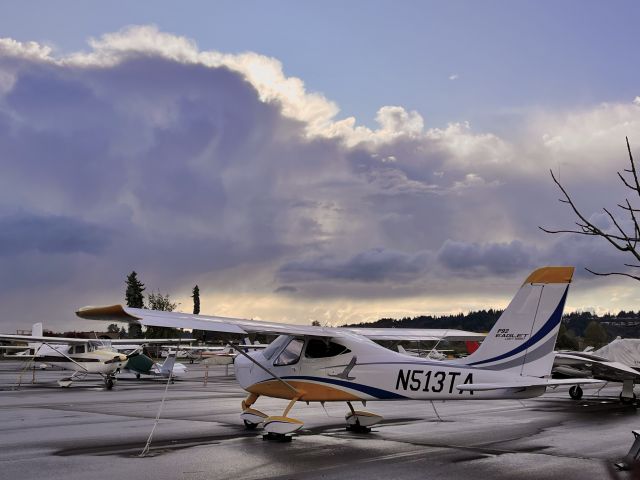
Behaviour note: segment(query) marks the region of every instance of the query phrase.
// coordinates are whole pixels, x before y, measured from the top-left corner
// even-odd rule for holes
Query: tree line
[[[622,311],[617,314],[607,314],[599,316],[590,312],[576,312],[568,313],[563,316],[557,341],[556,349],[581,350],[588,346],[600,347],[606,344],[618,336],[630,338],[640,338],[640,312],[628,312]],[[423,315],[415,317],[405,317],[400,319],[384,318],[371,323],[361,323],[344,325],[348,327],[370,328],[421,328],[444,329],[457,329],[478,332],[488,332],[503,312],[499,309],[485,309],[471,312],[437,316],[429,315]]]

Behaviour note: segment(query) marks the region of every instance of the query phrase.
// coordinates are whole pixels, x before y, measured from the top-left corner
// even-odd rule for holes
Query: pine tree
[[[138,280],[136,271],[132,271],[127,277],[126,283],[127,287],[125,293],[127,306],[133,308],[144,308],[144,301],[143,292],[145,288],[144,284]],[[129,338],[140,338],[142,335],[142,329],[140,324],[136,323],[130,323],[128,334]]]
[[[193,313],[197,315],[198,314],[200,313],[200,294],[198,285],[195,285],[192,292],[193,304],[194,304],[193,309]]]
[[[588,344],[597,348],[602,346],[607,343],[608,339],[608,335],[606,331],[598,321],[592,320],[587,326],[584,333],[584,339]]]
[[[144,308],[144,301],[143,292],[145,288],[144,284],[138,280],[136,271],[132,271],[127,277],[126,283],[127,287],[125,292],[127,306],[133,308]]]

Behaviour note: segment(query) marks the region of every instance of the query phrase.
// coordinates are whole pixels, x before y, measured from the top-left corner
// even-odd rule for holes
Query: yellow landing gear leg
[[[365,411],[356,411],[350,402],[346,402],[350,410],[345,416],[345,419],[347,423],[346,430],[358,433],[369,433],[371,430],[371,426],[381,421],[382,417],[373,413]]]
[[[294,405],[300,398],[300,396],[295,396],[289,403],[281,416],[272,416],[264,420],[264,431],[266,432],[263,436],[263,440],[275,440],[283,442],[291,442],[291,434],[300,429],[305,424],[301,421],[287,416]]]
[[[241,404],[242,408],[241,418],[243,421],[246,428],[250,430],[253,430],[268,417],[268,415],[258,410],[251,408],[251,407],[259,397],[259,395],[254,393],[250,393],[247,398],[243,400]]]

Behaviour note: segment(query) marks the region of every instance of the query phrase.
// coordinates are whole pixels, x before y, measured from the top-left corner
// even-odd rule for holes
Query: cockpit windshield
[[[269,345],[263,352],[264,357],[269,360],[285,345],[290,341],[292,337],[287,335],[280,335],[272,342]]]
[[[115,349],[113,348],[110,340],[102,339],[97,339],[93,340],[88,340],[88,351],[101,350],[106,350],[115,351]]]
[[[273,366],[283,366],[295,364],[299,361],[303,346],[304,346],[304,340],[297,338],[293,338],[288,344],[285,348],[276,359]]]

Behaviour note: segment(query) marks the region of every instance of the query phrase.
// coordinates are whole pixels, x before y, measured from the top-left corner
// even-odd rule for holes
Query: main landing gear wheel
[[[263,441],[274,441],[282,443],[288,443],[292,441],[292,435],[288,434],[282,434],[269,432],[264,434],[263,435],[262,437]]]
[[[244,424],[246,429],[249,430],[255,430],[259,424],[250,422],[246,420],[244,420]]]
[[[583,395],[583,391],[581,387],[576,385],[577,386],[572,386],[569,390],[569,394],[571,398],[575,400],[579,400],[581,399]]]
[[[113,386],[114,386],[114,382],[112,378],[107,378],[105,381],[105,386],[107,390],[112,390]]]
[[[619,397],[620,401],[623,405],[630,405],[634,404],[636,400],[636,396],[634,392],[633,397],[623,397],[621,392]]]

